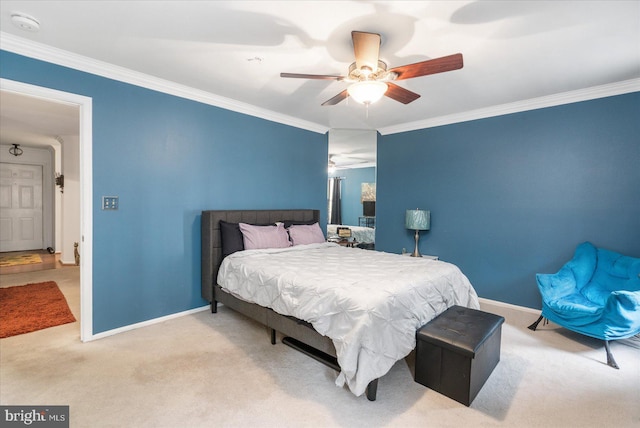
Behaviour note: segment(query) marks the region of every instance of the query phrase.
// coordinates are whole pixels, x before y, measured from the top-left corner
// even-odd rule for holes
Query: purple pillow
[[[318,223],[317,222],[311,225],[292,225],[287,229],[293,245],[298,245],[318,243],[322,243],[326,241],[323,233]]]
[[[291,246],[291,242],[289,241],[287,232],[284,228],[284,224],[280,223],[272,226],[256,226],[243,223],[239,223],[239,228],[243,235],[244,248],[245,250],[256,249],[279,248],[285,248]]]

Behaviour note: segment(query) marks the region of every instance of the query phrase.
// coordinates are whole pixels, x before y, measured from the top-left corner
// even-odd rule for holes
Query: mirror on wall
[[[328,221],[327,234],[329,239],[338,241],[346,245],[357,245],[363,248],[374,248],[375,237],[376,165],[377,133],[375,130],[343,129],[331,129],[329,133],[328,186],[327,190],[328,208]],[[343,229],[348,227],[350,236],[344,236],[348,233]],[[338,235],[338,227],[342,232],[343,237]]]

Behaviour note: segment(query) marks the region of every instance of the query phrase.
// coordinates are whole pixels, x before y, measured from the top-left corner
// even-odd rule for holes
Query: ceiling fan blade
[[[328,75],[303,74],[291,73],[280,73],[280,77],[287,78],[299,78],[312,79],[333,80],[337,80],[339,81],[344,79],[344,76]]]
[[[461,53],[451,55],[416,63],[393,68],[389,71],[397,74],[396,80],[400,80],[423,76],[433,74],[455,70],[463,68],[463,58]]]
[[[349,96],[347,90],[344,90],[338,94],[330,99],[321,104],[322,106],[331,105],[335,105],[339,103],[343,100],[347,98]]]
[[[381,42],[380,34],[355,31],[352,31],[352,42],[353,40],[355,59],[357,68],[362,69],[363,66],[369,67],[371,71],[376,71],[378,68],[379,50]]]
[[[395,100],[400,102],[404,104],[408,104],[414,101],[420,97],[420,95],[414,92],[408,90],[392,83],[387,81],[388,88],[384,95]]]

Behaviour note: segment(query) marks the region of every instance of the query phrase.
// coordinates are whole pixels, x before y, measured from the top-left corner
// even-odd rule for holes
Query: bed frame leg
[[[534,323],[529,326],[528,325],[528,329],[535,331],[536,330],[538,325],[543,319],[543,315],[540,315],[540,316]]]
[[[270,332],[271,339],[271,343],[272,345],[276,345],[276,330],[272,328],[269,328]]]
[[[376,400],[377,392],[378,379],[375,379],[370,382],[366,388],[366,391],[365,391],[367,399],[370,401],[374,401]]]
[[[213,300],[211,302],[211,313],[217,313],[217,301]]]
[[[605,340],[605,347],[607,358],[607,364],[612,367],[616,369],[620,369],[616,362],[610,349],[610,345],[608,340]]]

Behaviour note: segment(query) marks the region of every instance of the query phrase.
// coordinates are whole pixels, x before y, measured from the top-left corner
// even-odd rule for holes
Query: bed
[[[327,227],[327,238],[330,239],[339,240],[340,238],[338,234],[338,227],[342,228],[345,227],[351,229],[351,237],[355,239],[357,243],[375,245],[375,228],[367,227],[356,226],[346,225],[338,225],[328,224]]]
[[[473,308],[479,308],[476,292],[457,267],[448,263],[411,258],[406,256],[342,247],[336,244],[320,243],[277,249],[240,251],[223,258],[220,222],[263,224],[282,222],[308,224],[319,221],[319,210],[226,210],[222,211],[202,211],[202,296],[211,303],[211,311],[216,313],[218,302],[267,326],[271,333],[271,342],[275,344],[277,331],[284,336],[283,342],[338,370],[337,385],[346,385],[356,395],[366,394],[368,400],[375,400],[378,380],[397,361],[405,357],[415,346],[415,330],[451,306],[456,304]],[[275,289],[267,282],[247,292],[260,277],[275,278],[274,271],[282,274],[284,279],[275,279]],[[359,270],[366,259],[370,264],[387,266],[382,272],[367,274]],[[301,268],[292,263],[320,260],[320,265]],[[424,290],[416,278],[433,284]],[[341,302],[344,310],[329,306],[332,301]],[[293,277],[302,279],[303,284],[288,281]],[[240,270],[249,272],[248,276],[241,277]],[[284,291],[278,287],[291,283]],[[321,273],[320,268],[327,268],[329,272]],[[419,274],[415,267],[426,271]],[[319,311],[326,306],[328,311]]]

